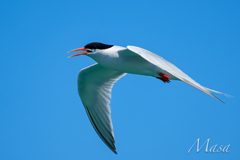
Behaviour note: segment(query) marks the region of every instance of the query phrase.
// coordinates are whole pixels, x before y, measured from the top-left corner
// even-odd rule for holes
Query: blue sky
[[[178,159],[213,160],[237,159],[240,157],[239,148],[240,120],[239,116],[240,108],[239,80],[240,38],[240,1],[230,1],[143,1],[139,0],[125,1],[98,1],[94,0],[82,1],[40,1],[32,0],[16,1],[0,1],[0,42],[1,46],[0,63],[1,70],[0,87],[0,159],[9,160],[32,160],[53,159],[62,160],[69,159],[73,160],[86,159],[154,159]],[[67,51],[84,46],[91,42],[98,42],[123,46],[134,45],[147,49],[163,57],[177,66],[195,80],[204,86],[227,93],[236,98],[230,99],[221,95],[214,94],[227,104],[222,103],[184,83],[173,81],[167,85],[155,78],[129,74],[121,79],[114,85],[111,106],[116,144],[118,155],[114,154],[101,140],[95,132],[89,121],[77,92],[77,75],[81,69],[95,63],[91,58],[85,56],[81,56],[68,59]],[[210,137],[210,145],[230,145],[230,153],[205,153],[203,149],[197,154],[196,147],[188,154],[189,149],[198,138],[200,138],[200,145]]]

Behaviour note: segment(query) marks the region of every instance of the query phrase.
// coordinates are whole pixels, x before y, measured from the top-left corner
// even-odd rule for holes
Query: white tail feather
[[[206,87],[204,87],[205,89],[211,92],[212,92],[216,93],[221,94],[229,98],[233,98],[233,96],[227,94],[217,91],[210,89]]]

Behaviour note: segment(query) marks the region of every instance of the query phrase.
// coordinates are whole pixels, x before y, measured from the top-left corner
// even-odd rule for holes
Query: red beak
[[[69,52],[80,51],[88,51],[86,52],[79,53],[69,56],[68,58],[72,57],[86,54],[91,53],[91,51],[86,49],[83,47],[84,48],[80,48],[69,51],[68,54]]]

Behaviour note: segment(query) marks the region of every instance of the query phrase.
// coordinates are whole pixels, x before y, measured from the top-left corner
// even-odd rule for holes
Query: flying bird
[[[210,93],[213,92],[227,96],[229,95],[202,86],[187,75],[174,65],[161,57],[149,51],[139,47],[133,46],[124,47],[93,42],[86,45],[82,48],[75,49],[68,52],[79,51],[86,51],[69,56],[70,57],[84,55],[88,56],[95,60],[97,63],[83,69],[79,72],[78,79],[78,92],[86,111],[92,125],[99,136],[103,141],[113,152],[117,154],[115,144],[111,114],[110,104],[112,88],[115,82],[128,73],[155,77],[168,84],[172,80],[180,80],[194,87],[212,97],[222,102],[222,101]]]

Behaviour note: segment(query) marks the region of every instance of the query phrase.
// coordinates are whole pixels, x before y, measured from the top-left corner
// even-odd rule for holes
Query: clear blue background
[[[66,1],[28,0],[16,1],[0,1],[0,65],[1,69],[0,88],[0,160],[48,160],[113,159],[122,159],[126,160],[139,159],[165,159],[172,160],[181,159],[210,160],[214,159],[223,160],[229,159],[234,160],[240,158],[240,124],[239,75],[240,63],[240,1],[234,0],[190,1],[149,1],[137,0],[107,1],[87,0],[83,1],[71,0]],[[224,92],[234,96],[236,98],[230,99],[221,95],[214,94],[227,104],[222,103],[184,83],[176,81],[166,84],[155,78],[136,75],[128,75],[119,80],[114,86],[111,106],[116,144],[118,155],[114,154],[101,140],[95,132],[89,121],[77,92],[77,75],[81,69],[95,63],[91,58],[85,56],[81,56],[68,59],[67,51],[78,48],[94,41],[122,46],[133,45],[147,49],[163,57],[177,66],[195,80],[204,86]],[[188,155],[188,150],[199,137],[201,144],[210,137],[210,145],[230,145],[230,153],[205,153],[203,148],[198,154],[195,147]]]

